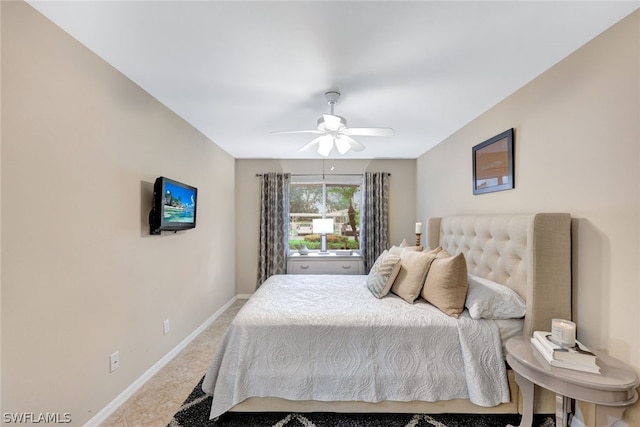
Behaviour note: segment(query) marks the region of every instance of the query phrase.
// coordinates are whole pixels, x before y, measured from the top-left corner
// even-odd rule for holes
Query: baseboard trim
[[[176,356],[194,339],[212,323],[238,299],[243,299],[244,297],[240,295],[236,295],[189,335],[184,339],[130,385],[111,402],[101,410],[84,425],[86,427],[97,427],[102,423],[111,415],[137,391],[151,378]]]

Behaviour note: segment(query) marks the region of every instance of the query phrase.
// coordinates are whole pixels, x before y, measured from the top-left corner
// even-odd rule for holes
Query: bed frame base
[[[374,403],[369,402],[321,401],[296,401],[271,397],[255,397],[249,398],[233,407],[229,412],[297,412],[301,413],[318,412],[353,413],[404,413],[419,414],[462,413],[495,414],[507,414],[522,413],[522,400],[512,371],[508,370],[508,377],[510,392],[513,401],[492,407],[484,407],[478,406],[465,399],[459,399],[435,402],[413,401],[409,402],[385,401]],[[538,389],[535,394],[534,413],[551,414],[555,413],[555,395],[543,389]]]

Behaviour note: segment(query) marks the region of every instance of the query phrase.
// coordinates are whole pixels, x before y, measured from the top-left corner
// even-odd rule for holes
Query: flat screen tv
[[[195,228],[196,224],[197,192],[197,188],[179,182],[165,177],[158,177],[154,183],[153,206],[149,216],[150,230],[150,234],[155,235],[161,234],[162,230],[174,231],[185,230]]]

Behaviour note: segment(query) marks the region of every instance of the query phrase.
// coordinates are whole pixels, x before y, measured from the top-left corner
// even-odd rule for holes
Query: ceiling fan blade
[[[316,134],[320,134],[324,133],[318,130],[297,130],[295,131],[274,131],[270,133],[273,134],[287,134],[306,133]]]
[[[341,156],[351,149],[351,145],[349,140],[347,140],[352,138],[350,138],[346,136],[340,136],[335,139],[335,144],[338,151]]]
[[[318,150],[317,150],[320,155],[326,157],[330,154],[331,150],[333,147],[333,139],[329,136],[318,137],[319,141]]]
[[[344,134],[348,135],[361,136],[389,136],[395,133],[394,129],[386,127],[378,127],[374,128],[348,128],[344,130]]]
[[[338,138],[342,141],[344,141],[349,144],[349,147],[353,150],[358,152],[364,150],[365,146],[361,143],[346,135],[342,135]],[[337,142],[336,140],[336,144],[337,146]]]
[[[313,146],[313,145],[318,143],[324,136],[322,136],[314,139],[298,149],[299,152],[305,151],[306,150]]]

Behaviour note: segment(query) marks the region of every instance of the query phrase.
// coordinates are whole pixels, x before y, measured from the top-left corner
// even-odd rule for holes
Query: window
[[[290,249],[298,249],[303,245],[312,250],[320,249],[321,241],[321,236],[313,233],[313,219],[324,218],[332,218],[334,222],[334,234],[327,234],[327,249],[331,250],[342,249],[359,249],[360,195],[360,184],[322,183],[291,183],[290,190],[290,202],[289,245]]]

